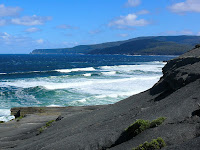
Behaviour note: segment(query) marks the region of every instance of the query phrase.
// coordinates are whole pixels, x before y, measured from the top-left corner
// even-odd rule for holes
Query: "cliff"
[[[27,115],[27,116],[18,121],[14,120],[8,123],[0,124],[0,129],[1,133],[0,138],[0,148],[5,149],[23,150],[30,149],[28,150],[42,149],[46,150],[53,149],[59,150],[63,149],[74,150],[101,150],[105,149],[116,150],[129,150],[147,141],[149,142],[153,139],[160,137],[165,141],[166,145],[163,149],[168,150],[199,150],[200,142],[200,71],[200,49],[198,47],[172,60],[168,61],[163,70],[163,75],[158,83],[157,83],[150,89],[139,94],[130,97],[112,105],[102,106],[72,107],[67,107],[61,111],[56,116],[54,113],[47,115],[40,115],[30,111],[31,115]],[[155,125],[145,126],[137,126],[137,134],[132,132],[134,124],[139,119],[153,121]],[[27,114],[30,112],[23,110],[28,108],[12,108],[13,113],[19,110]],[[166,117],[162,122],[160,122],[154,120],[160,117]],[[48,127],[46,123],[51,120],[57,120],[51,123]],[[59,109],[57,110],[53,110],[57,113]],[[42,132],[39,132],[42,127]]]

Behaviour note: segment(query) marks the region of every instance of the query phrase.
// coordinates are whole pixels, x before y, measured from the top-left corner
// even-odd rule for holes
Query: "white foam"
[[[0,73],[1,74],[8,74],[6,73]]]
[[[9,121],[13,119],[15,119],[15,117],[13,116],[2,116],[1,118],[0,116],[0,121],[4,121],[5,122]]]
[[[116,71],[112,71],[108,72],[100,72],[104,75],[115,75],[116,73]]]
[[[87,100],[88,99],[84,98],[80,100],[77,100],[77,102],[85,103]]]
[[[15,118],[16,117],[12,116],[11,115],[10,109],[0,109],[0,121],[5,121],[6,122]]]
[[[43,86],[48,89],[51,90],[60,89],[75,88],[81,87],[93,84],[93,81],[84,81],[86,82],[81,82],[67,83],[51,83],[44,85]]]
[[[126,65],[110,66],[101,66],[100,68],[101,70],[110,71],[128,72],[133,71],[139,70],[142,71],[150,71],[155,72],[159,72],[163,71],[160,69],[165,65],[162,63],[153,63],[151,64],[134,65]]]
[[[98,74],[98,76],[92,76],[94,72],[86,72],[81,75],[71,75],[59,76],[45,77],[29,78],[9,79],[4,82],[0,82],[0,87],[4,87],[13,88],[17,91],[15,95],[20,98],[25,105],[27,104],[26,100],[37,105],[40,104],[40,98],[34,97],[34,94],[30,93],[26,93],[27,90],[23,90],[23,88],[38,87],[45,88],[45,90],[59,90],[54,92],[57,99],[56,102],[56,106],[54,103],[54,99],[47,104],[53,104],[47,107],[59,107],[59,105],[94,105],[115,103],[116,102],[134,94],[144,91],[152,87],[159,79],[162,74],[161,69],[163,67],[163,63],[159,62],[149,62],[138,65],[129,65],[107,66],[102,66],[98,68],[94,69],[93,67],[85,68],[78,68],[63,70],[67,72],[78,71],[93,71],[95,70],[95,74]],[[136,71],[141,70],[139,74]],[[151,71],[150,73],[144,71]],[[14,87],[20,87],[18,89]],[[43,105],[42,99],[41,100]]]
[[[91,73],[87,73],[82,75],[88,77],[92,75]]]
[[[51,104],[53,105],[49,105],[46,107],[63,107],[61,105],[57,105]]]
[[[55,71],[63,73],[77,72],[80,71],[95,71],[95,68],[91,67],[87,67],[89,68],[79,68],[67,69],[63,69],[55,70]]]
[[[0,109],[0,116],[9,116],[11,114],[10,109]]]

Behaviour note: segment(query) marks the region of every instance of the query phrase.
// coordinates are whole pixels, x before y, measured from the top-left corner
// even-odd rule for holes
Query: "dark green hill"
[[[178,44],[174,42],[170,42],[160,41],[152,39],[141,39],[143,40],[138,40],[129,42],[122,44],[119,46],[112,47],[101,49],[94,50],[89,53],[92,54],[119,54],[136,55],[178,55],[182,54],[192,48],[192,46],[188,45]]]
[[[70,48],[48,49],[37,49],[32,51],[31,54],[70,54],[70,53],[74,54],[78,53],[87,54],[131,54],[148,55],[152,54],[153,55],[178,55],[182,54],[193,47],[195,45],[199,43],[200,43],[200,36],[150,36],[148,37],[140,37],[127,40],[123,41],[111,42],[99,44],[91,45],[81,45]]]

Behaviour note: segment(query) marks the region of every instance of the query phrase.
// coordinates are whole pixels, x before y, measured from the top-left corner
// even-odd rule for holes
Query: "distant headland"
[[[33,50],[30,54],[111,54],[132,55],[180,55],[186,52],[192,48],[196,44],[200,43],[200,36],[190,36],[182,35],[180,36],[158,36],[138,37],[123,41],[110,42],[98,44],[90,45],[81,45],[70,48],[66,48],[46,49],[37,49]]]

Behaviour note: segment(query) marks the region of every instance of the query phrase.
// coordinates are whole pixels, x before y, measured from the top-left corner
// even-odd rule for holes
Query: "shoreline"
[[[114,150],[130,150],[146,141],[150,142],[154,139],[161,139],[166,143],[165,150],[198,150],[200,141],[200,109],[199,105],[200,101],[199,87],[200,79],[200,48],[197,48],[168,62],[163,69],[163,75],[159,81],[151,88],[141,93],[129,97],[114,104],[99,106],[84,106],[60,108],[51,108],[45,107],[44,110],[40,108],[13,108],[11,112],[16,113],[20,109],[26,116],[9,122],[0,124],[0,146],[2,149],[29,150],[41,149],[46,150],[52,149],[89,150],[103,150],[107,149]],[[148,124],[153,122],[154,124],[135,134],[133,134],[132,129],[138,131],[139,131],[140,127],[134,127],[139,122]],[[162,118],[162,122],[158,121]]]

